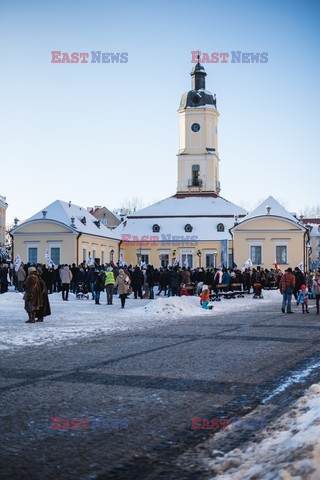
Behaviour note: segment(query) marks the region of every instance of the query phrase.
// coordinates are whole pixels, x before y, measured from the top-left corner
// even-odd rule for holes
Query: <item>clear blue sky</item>
[[[147,203],[175,194],[177,177],[178,123],[177,111],[182,93],[190,89],[191,51],[199,49],[203,52],[268,52],[269,62],[264,64],[205,64],[207,88],[216,94],[220,113],[219,140],[221,195],[235,203],[248,202],[254,204],[270,195],[285,200],[288,209],[299,213],[305,206],[319,203],[319,180],[320,168],[318,150],[319,128],[319,39],[320,1],[204,1],[200,3],[188,0],[168,1],[31,1],[2,0],[0,8],[1,87],[0,91],[1,173],[0,194],[6,196],[9,204],[8,222],[15,218],[24,219],[58,198],[85,206],[102,205],[113,208],[121,204],[124,198],[139,197]],[[67,52],[129,52],[129,63],[81,64],[51,64],[51,50]]]

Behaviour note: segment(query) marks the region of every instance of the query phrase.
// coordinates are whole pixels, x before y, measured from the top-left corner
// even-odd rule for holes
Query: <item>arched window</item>
[[[225,228],[223,224],[221,223],[220,222],[217,226],[217,231],[220,232],[224,232]]]
[[[186,224],[184,228],[185,232],[189,233],[192,232],[193,228],[190,224]]]
[[[155,232],[160,232],[160,226],[158,224],[154,224],[152,228],[152,231]]]

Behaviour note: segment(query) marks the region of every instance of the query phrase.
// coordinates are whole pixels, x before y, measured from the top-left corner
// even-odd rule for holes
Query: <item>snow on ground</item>
[[[289,412],[280,417],[277,421],[261,434],[262,439],[260,443],[253,442],[247,445],[244,450],[238,449],[233,450],[225,455],[216,451],[212,453],[216,458],[208,463],[214,472],[214,480],[320,480],[320,384],[315,384],[310,387]]]
[[[278,291],[264,291],[264,300],[255,300],[250,296],[218,302],[214,302],[214,310],[208,311],[200,308],[199,297],[157,297],[153,300],[135,300],[132,295],[127,301],[125,309],[120,309],[120,300],[115,296],[113,306],[106,306],[106,294],[102,292],[101,301],[102,305],[97,305],[91,300],[76,300],[75,295],[70,294],[68,302],[62,301],[61,293],[56,293],[49,295],[52,315],[44,318],[44,322],[38,322],[34,324],[25,324],[27,318],[21,293],[11,291],[0,296],[0,351],[21,348],[27,346],[53,345],[58,342],[65,341],[70,342],[82,337],[107,334],[111,332],[130,330],[145,329],[165,324],[173,323],[184,317],[203,316],[214,319],[225,313],[250,309],[256,309],[266,304],[280,303],[281,298]]]

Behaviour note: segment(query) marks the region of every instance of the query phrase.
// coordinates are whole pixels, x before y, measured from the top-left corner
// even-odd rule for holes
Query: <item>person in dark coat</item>
[[[146,283],[148,284],[149,292],[149,298],[152,299],[154,298],[154,291],[153,289],[155,284],[154,279],[154,270],[152,265],[148,265],[147,267],[146,274]]]
[[[138,295],[142,300],[142,287],[144,283],[144,276],[139,266],[136,266],[132,274],[131,286],[134,293],[134,298],[137,299]]]
[[[104,283],[105,273],[102,269],[99,273],[98,269],[94,270],[94,279],[93,284],[94,292],[95,304],[101,305],[100,302],[100,294],[104,289]]]
[[[171,273],[171,286],[172,296],[177,296],[178,294],[179,282],[178,267],[175,267]]]
[[[7,292],[8,290],[8,265],[6,264],[2,264],[4,265],[0,266],[0,286],[1,284],[0,293],[2,294]]]
[[[166,297],[167,285],[167,269],[165,268],[164,270],[160,269],[159,276],[159,289],[157,295],[160,295],[163,290]]]
[[[295,298],[297,301],[297,298],[299,291],[301,288],[301,286],[306,284],[306,280],[305,276],[302,272],[297,266],[294,271],[295,281],[295,286],[293,292]]]

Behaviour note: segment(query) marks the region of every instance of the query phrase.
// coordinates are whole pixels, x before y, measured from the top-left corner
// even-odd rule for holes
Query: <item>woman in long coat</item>
[[[29,318],[26,323],[35,323],[35,318],[37,317],[39,321],[43,321],[43,317],[51,314],[47,291],[46,286],[42,279],[38,275],[37,271],[35,267],[30,267],[28,271],[28,276],[25,283],[25,292],[24,296],[25,304],[25,309],[28,314]]]
[[[117,277],[115,282],[115,286],[118,286],[118,292],[120,296],[121,302],[121,308],[123,309],[125,305],[125,301],[127,297],[127,295],[129,291],[129,286],[131,282],[131,281],[128,275],[127,276],[123,269],[119,269],[119,274]]]

